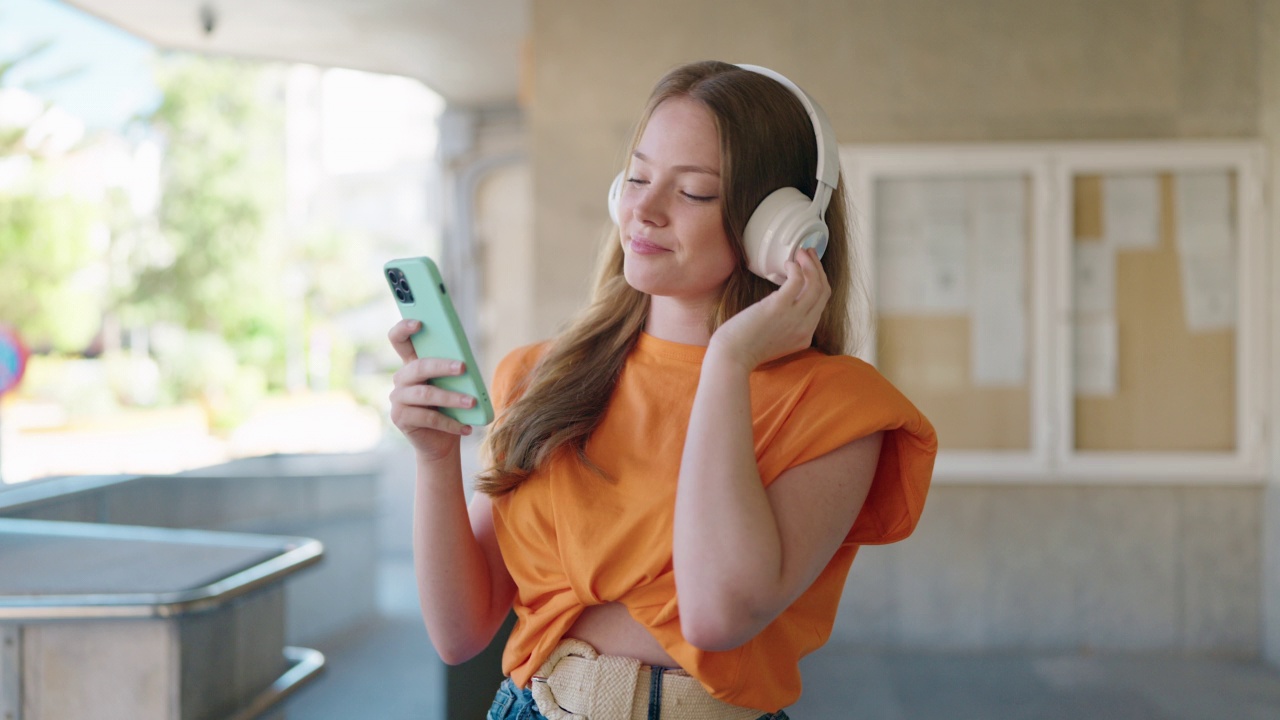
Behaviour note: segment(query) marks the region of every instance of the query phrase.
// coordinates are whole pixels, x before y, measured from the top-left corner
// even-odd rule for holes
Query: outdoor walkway
[[[1221,658],[1138,655],[1098,655],[1039,653],[973,653],[891,650],[829,645],[804,660],[805,696],[787,712],[796,720],[1280,720],[1280,672],[1257,663]],[[431,674],[441,672],[419,617],[407,540],[412,480],[411,461],[395,455],[384,487],[384,549],[380,567],[380,602],[383,614],[379,621],[318,647],[327,657],[327,674],[286,705],[288,720],[435,720],[438,700],[428,690],[439,685]]]

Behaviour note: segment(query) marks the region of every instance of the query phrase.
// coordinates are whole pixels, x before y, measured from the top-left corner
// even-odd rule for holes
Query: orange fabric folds
[[[843,545],[810,589],[751,642],[728,652],[704,652],[687,643],[681,635],[672,561],[673,516],[680,457],[705,348],[671,343],[642,334],[626,365],[603,420],[586,447],[589,457],[609,476],[607,480],[566,452],[530,476],[517,490],[494,500],[495,529],[508,568],[518,587],[514,608],[519,619],[504,652],[503,670],[524,687],[586,606],[618,601],[715,697],[728,703],[772,712],[795,701],[801,690],[798,661],[828,640],[846,576],[859,545],[894,542],[912,533],[922,512],[936,454],[936,437],[928,420],[876,370],[860,360],[807,351],[752,373],[750,382],[755,454],[766,486],[786,470],[874,432],[885,431],[880,460],[869,496]],[[501,362],[492,385],[500,415],[519,379],[537,362],[541,345],[517,350]]]

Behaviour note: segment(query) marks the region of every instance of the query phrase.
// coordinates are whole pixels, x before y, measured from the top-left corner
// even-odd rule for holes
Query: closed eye
[[[682,192],[682,195],[691,200],[698,202],[709,202],[715,200],[718,196],[714,195],[708,196],[704,196],[694,195],[686,192]]]

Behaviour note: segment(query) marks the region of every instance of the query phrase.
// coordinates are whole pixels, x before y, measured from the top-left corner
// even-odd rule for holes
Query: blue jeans
[[[533,699],[531,690],[517,688],[511,679],[507,678],[501,684],[491,708],[486,716],[486,720],[547,720],[539,711]],[[790,720],[785,712],[780,710],[776,713],[763,715],[757,720]],[[650,720],[660,720],[657,707],[650,706]],[[655,682],[660,686],[662,673],[654,673]]]

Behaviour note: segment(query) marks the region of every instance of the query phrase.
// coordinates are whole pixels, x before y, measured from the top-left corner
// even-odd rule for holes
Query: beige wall
[[[938,485],[932,489],[925,514],[914,536],[890,546],[861,549],[843,596],[832,640],[862,644],[941,649],[1074,649],[1200,652],[1254,658],[1260,650],[1260,489],[1256,487],[1126,486],[1119,482],[1106,486],[1008,486]]]
[[[825,105],[841,143],[882,142],[1039,140],[1123,138],[1256,137],[1259,127],[1259,5],[1253,0],[696,0],[651,0],[641,3],[594,0],[534,0],[532,18],[534,78],[529,117],[533,173],[539,335],[548,335],[585,301],[596,245],[607,223],[605,196],[636,117],[654,80],[676,63],[707,58],[763,64],[790,76]]]
[[[1266,145],[1270,159],[1267,204],[1270,209],[1270,230],[1268,234],[1270,253],[1271,341],[1270,376],[1272,384],[1269,419],[1271,456],[1270,479],[1264,495],[1264,513],[1262,565],[1263,581],[1263,653],[1272,665],[1280,667],[1280,0],[1263,0],[1259,19],[1260,55],[1260,134]]]

